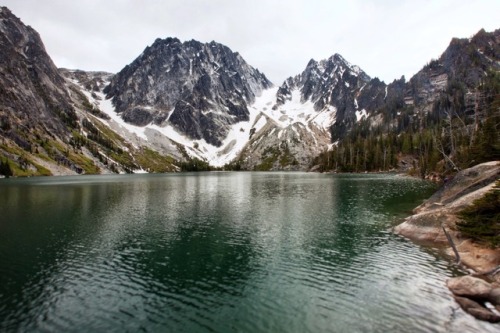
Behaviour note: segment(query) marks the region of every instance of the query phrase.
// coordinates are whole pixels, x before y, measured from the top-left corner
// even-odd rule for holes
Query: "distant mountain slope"
[[[231,125],[249,119],[248,107],[263,90],[272,86],[271,82],[261,73],[246,63],[242,57],[225,46],[214,42],[204,44],[193,40],[182,43],[175,37],[165,39],[157,39],[151,46],[147,47],[141,55],[117,74],[106,89],[107,97],[112,98],[116,111],[121,114],[124,120],[132,124],[142,126],[152,123],[161,127],[170,124],[182,134],[193,140],[203,139],[208,143],[218,147],[227,135]]]
[[[384,102],[386,85],[377,79],[372,79],[357,66],[350,64],[338,53],[327,59],[319,61],[311,60],[302,73],[285,81],[278,91],[276,108],[292,99],[293,92],[296,91],[300,98],[301,103],[309,102],[313,103],[315,111],[321,111],[328,110],[333,113],[330,117],[331,121],[333,140],[336,140],[342,136],[345,130],[358,120],[362,116],[381,106]]]

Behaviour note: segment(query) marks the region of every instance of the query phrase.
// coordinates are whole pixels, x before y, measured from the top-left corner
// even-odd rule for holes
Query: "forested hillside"
[[[404,82],[404,78],[389,85],[388,89],[393,92],[392,96],[387,96],[385,105],[369,118],[365,118],[356,123],[350,132],[329,151],[322,152],[312,163],[318,171],[327,171],[331,170],[344,172],[383,171],[394,169],[404,169],[423,176],[433,172],[443,174],[465,168],[486,161],[500,159],[500,137],[498,133],[500,126],[500,76],[498,59],[500,59],[499,30],[492,33],[481,31],[471,39],[454,39],[448,48],[438,60],[433,60],[428,64],[408,82]]]

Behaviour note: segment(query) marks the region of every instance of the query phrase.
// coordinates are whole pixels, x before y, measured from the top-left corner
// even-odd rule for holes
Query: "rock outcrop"
[[[461,277],[452,278],[447,281],[447,285],[450,290],[455,295],[464,297],[473,298],[477,300],[483,301],[487,300],[492,290],[491,284],[481,279],[470,276],[463,276]]]
[[[58,136],[63,136],[68,134],[67,127],[73,128],[77,127],[77,117],[68,95],[64,81],[50,57],[47,53],[39,35],[33,28],[25,25],[7,7],[0,7],[0,121],[2,134],[8,137],[22,146],[27,146],[31,140],[27,136],[34,133],[41,135],[48,133]]]
[[[480,272],[491,270],[500,264],[500,249],[485,248],[476,244],[470,240],[462,237],[455,227],[459,219],[456,214],[493,188],[496,180],[500,179],[500,162],[495,161],[481,164],[459,172],[453,179],[448,181],[430,198],[414,210],[414,215],[410,216],[401,224],[395,227],[394,231],[399,234],[418,242],[443,247],[447,247],[448,241],[441,227],[446,228],[453,238],[463,264]],[[452,249],[448,247],[447,251],[449,255],[454,256]]]
[[[453,277],[446,282],[448,287],[463,310],[478,319],[495,323],[500,322],[500,315],[485,305],[489,303],[500,312],[500,249],[494,249],[481,246],[462,236],[455,226],[459,220],[457,213],[465,208],[494,188],[496,182],[500,177],[500,161],[494,161],[481,164],[459,172],[453,179],[449,180],[432,196],[414,210],[414,215],[410,216],[401,224],[395,227],[394,231],[399,234],[418,242],[443,248],[450,257],[456,255],[449,243],[444,230],[445,228],[454,243],[462,264],[477,272],[473,275],[485,277],[495,282],[490,283],[482,279],[472,276]]]

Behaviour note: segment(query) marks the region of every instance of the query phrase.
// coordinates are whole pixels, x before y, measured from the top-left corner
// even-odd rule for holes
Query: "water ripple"
[[[292,173],[212,173],[204,174],[131,176],[127,177],[77,178],[30,180],[1,189],[0,202],[9,202],[0,234],[0,331],[81,332],[346,332],[493,332],[495,327],[471,319],[458,308],[445,286],[446,277],[459,273],[439,256],[391,234],[386,230],[418,201],[429,195],[433,187],[421,181],[382,175],[353,176]]]

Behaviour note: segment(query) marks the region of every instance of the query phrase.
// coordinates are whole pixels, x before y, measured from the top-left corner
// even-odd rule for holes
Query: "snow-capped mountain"
[[[489,33],[482,30],[472,38],[454,39],[440,58],[432,61],[407,82],[403,77],[388,85],[375,78],[371,78],[357,66],[351,64],[338,54],[321,61],[311,60],[302,73],[289,78],[279,87],[274,87],[264,75],[246,63],[239,54],[218,43],[182,42],[175,38],[158,39],[136,59],[117,74],[60,69],[55,67],[36,31],[25,25],[5,7],[0,7],[0,73],[0,159],[14,165],[17,175],[32,175],[145,171],[150,172],[180,171],[184,163],[197,163],[196,159],[217,167],[227,165],[248,170],[308,170],[315,156],[361,133],[368,137],[373,129],[378,133],[417,131],[453,113],[481,120],[476,111],[486,99],[476,89],[490,72],[497,73],[500,68],[499,54],[500,30]]]
[[[179,147],[188,158],[196,157],[218,167],[233,162],[246,169],[307,169],[312,158],[332,145],[332,135],[337,127],[345,131],[383,102],[386,94],[385,84],[376,79],[372,79],[358,67],[350,64],[338,54],[319,62],[311,60],[302,73],[285,81],[281,87],[273,87],[265,77],[244,62],[239,55],[216,43],[203,44],[193,41],[182,43],[176,39],[158,40],[132,63],[115,76],[106,76],[110,81],[108,86],[102,89],[107,83],[94,84],[72,78],[96,108],[103,111],[109,119],[105,121],[114,131],[140,145],[180,158]],[[233,112],[236,104],[241,112]]]
[[[112,78],[110,85],[106,88],[107,98],[112,98],[115,109],[127,123],[139,126],[152,124],[161,127],[172,126],[181,134],[192,140],[204,140],[213,146],[220,147],[231,126],[236,123],[249,120],[248,105],[253,103],[263,90],[273,85],[264,75],[246,63],[242,57],[225,46],[214,42],[204,44],[193,40],[183,43],[174,37],[165,39],[157,39],[151,46],[147,47],[141,55]]]
[[[279,88],[273,87],[265,77],[244,62],[242,58],[222,45],[214,43],[204,44],[193,41],[182,43],[175,38],[157,41],[132,63],[111,79],[110,84],[104,90],[92,91],[84,81],[76,82],[96,107],[108,115],[108,125],[123,136],[127,136],[127,130],[133,139],[156,150],[170,142],[182,146],[188,156],[204,160],[217,167],[234,161],[247,169],[306,169],[312,158],[332,144],[331,126],[346,119],[353,122],[367,114],[362,106],[371,107],[377,99],[365,97],[373,92],[376,80],[372,80],[359,68],[350,64],[338,54],[320,62],[310,61],[303,73],[288,79]],[[380,82],[377,97],[383,98],[385,84]],[[175,148],[170,147],[161,151],[176,156]],[[235,104],[241,112],[234,112]],[[367,98],[372,104],[366,103]]]
[[[386,92],[386,85],[377,79],[372,79],[357,66],[351,64],[338,53],[322,61],[310,60],[303,72],[298,75],[289,78],[277,89],[273,100],[261,101],[250,108],[260,112],[267,125],[259,132],[253,129],[254,135],[239,157],[239,162],[246,169],[306,169],[314,156],[330,148],[333,142],[338,139],[355,123],[384,103]]]
[[[339,54],[335,54],[329,58],[319,61],[311,60],[301,74],[288,78],[278,90],[277,103],[276,108],[293,99],[299,97],[302,103],[312,103],[315,110],[321,113],[327,113],[327,121],[322,124],[326,127],[332,126],[333,140],[338,139],[350,125],[369,113],[383,104],[386,93],[386,85],[377,79],[372,79],[357,66],[351,64]]]

